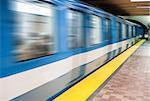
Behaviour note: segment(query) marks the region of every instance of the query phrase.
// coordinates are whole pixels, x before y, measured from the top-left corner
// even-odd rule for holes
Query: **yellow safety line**
[[[53,100],[56,101],[83,101],[87,100],[90,95],[101,85],[102,85],[107,78],[120,66],[121,66],[130,55],[132,55],[133,52],[145,42],[145,40],[142,40],[140,41],[130,48],[112,60],[96,71],[78,83],[74,86],[72,87],[62,94],[55,99]]]

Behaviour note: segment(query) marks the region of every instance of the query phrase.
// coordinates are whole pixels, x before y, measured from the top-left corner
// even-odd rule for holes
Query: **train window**
[[[69,49],[72,49],[82,47],[84,46],[83,35],[83,13],[82,13],[78,11],[73,10],[69,10],[68,13],[68,33],[69,31],[68,36],[68,45]]]
[[[131,27],[132,31],[131,32],[132,38],[134,33],[134,32],[133,28],[134,29],[132,25]]]
[[[132,26],[129,25],[128,29],[129,33],[129,36],[128,34],[129,38],[132,38]]]
[[[126,33],[127,37],[126,35],[127,39],[129,36],[129,26],[130,25],[126,24]]]
[[[117,32],[118,40],[122,39],[121,38],[121,23],[119,22],[117,22]]]
[[[136,36],[135,27],[134,25],[133,28],[133,36]]]
[[[122,24],[122,39],[125,39],[127,34],[126,27],[126,25],[124,24]]]
[[[16,4],[15,8],[12,9],[16,12],[14,12],[16,15],[15,24],[16,28],[15,35],[15,44],[16,48],[15,49],[15,53],[19,62],[20,61],[36,58],[56,53],[57,52],[56,47],[56,34],[54,29],[55,23],[55,19],[54,21],[55,15],[55,13],[54,6],[43,2],[38,2],[38,4],[34,3],[27,2],[21,3],[23,2],[15,2]],[[24,9],[25,8],[27,9]]]
[[[102,42],[102,28],[101,27],[102,21],[100,17],[93,15],[91,17],[91,26],[92,24],[91,28],[90,41],[90,45],[97,44]]]
[[[106,40],[111,40],[111,36],[112,38],[111,33],[111,20],[107,18],[106,19],[105,24],[107,25],[105,26],[106,28],[105,27],[106,33]]]

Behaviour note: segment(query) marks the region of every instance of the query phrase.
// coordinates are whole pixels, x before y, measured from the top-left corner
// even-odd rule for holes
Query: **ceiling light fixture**
[[[150,0],[129,0],[132,2],[145,2],[149,1],[150,3]]]
[[[150,8],[150,6],[138,6],[135,8]]]

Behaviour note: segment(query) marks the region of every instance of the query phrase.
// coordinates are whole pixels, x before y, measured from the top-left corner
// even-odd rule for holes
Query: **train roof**
[[[58,2],[63,2],[67,7],[72,8],[76,8],[77,7],[79,9],[89,13],[93,13],[97,15],[103,15],[109,17],[114,17],[118,20],[122,22],[126,23],[130,25],[132,25],[141,26],[137,24],[127,20],[121,17],[116,16],[108,12],[107,12],[100,8],[97,8],[89,4],[83,2],[79,0],[53,0]],[[46,1],[50,1],[51,3],[52,0],[43,0]]]

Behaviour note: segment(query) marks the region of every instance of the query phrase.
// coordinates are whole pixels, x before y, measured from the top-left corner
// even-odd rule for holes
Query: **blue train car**
[[[0,25],[1,32],[0,35],[0,41],[1,45],[0,52],[0,82],[3,92],[0,96],[0,100],[34,100],[51,100],[76,83],[81,80],[101,66],[109,61],[113,58],[133,45],[138,42],[140,37],[143,32],[142,28],[140,25],[130,22],[99,9],[90,6],[74,0],[1,0],[0,3],[1,10]]]

